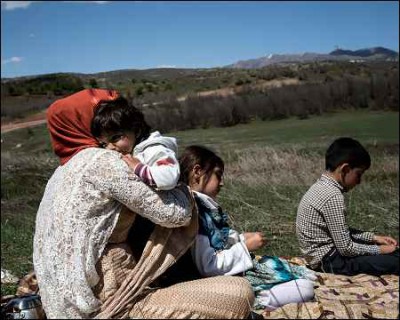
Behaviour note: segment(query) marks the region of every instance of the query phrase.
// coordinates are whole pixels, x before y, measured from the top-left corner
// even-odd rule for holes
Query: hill
[[[386,48],[380,47],[375,47],[373,48],[369,48],[357,50],[354,51],[350,50],[337,49],[328,54],[330,55],[339,56],[348,56],[361,57],[365,58],[370,57],[379,56],[384,59],[388,59],[392,58],[394,59],[398,58],[398,53],[392,50]]]
[[[260,68],[271,65],[276,64],[299,63],[323,61],[348,61],[353,62],[382,61],[398,61],[399,54],[392,50],[381,47],[375,47],[373,48],[368,48],[356,50],[355,51],[349,50],[338,49],[326,54],[313,53],[293,54],[271,54],[267,56],[254,59],[244,60],[225,66],[225,68],[243,68],[247,69]]]
[[[398,111],[398,62],[381,60],[354,63],[346,61],[317,61],[303,63],[277,64],[255,69],[247,68],[177,69],[118,70],[93,74],[77,74],[61,73],[19,78],[2,82],[1,99],[1,119],[2,127],[21,118],[27,118],[46,109],[54,100],[88,87],[117,89],[138,107],[142,108],[151,125],[162,130],[181,130],[198,127],[221,126],[229,126],[249,121],[255,118],[283,118],[294,115],[302,117],[335,109],[356,108],[389,109]],[[313,57],[312,53],[303,55]]]

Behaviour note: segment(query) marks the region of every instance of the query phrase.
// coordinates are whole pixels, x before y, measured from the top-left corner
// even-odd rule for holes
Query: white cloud
[[[156,66],[156,68],[175,68],[178,66],[174,65],[160,65]]]
[[[19,63],[24,59],[21,57],[10,57],[12,58],[2,60],[2,64],[15,63]]]
[[[36,1],[1,1],[1,9],[8,10],[12,10],[17,9],[26,8]]]
[[[26,8],[30,6],[31,4],[41,2],[43,1],[1,1],[1,9],[4,10],[10,10]],[[62,2],[69,3],[84,3],[103,4],[107,3],[110,1],[64,1]]]

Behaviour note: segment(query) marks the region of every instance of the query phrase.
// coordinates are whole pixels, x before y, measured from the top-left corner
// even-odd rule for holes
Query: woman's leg
[[[286,304],[293,303],[300,303],[310,301],[314,296],[314,286],[312,281],[304,279],[297,279],[280,284],[276,285],[270,289],[261,291],[257,296],[258,302],[264,306],[267,310],[273,310]]]
[[[166,288],[158,289],[149,293],[144,297],[137,301],[129,314],[129,317],[146,319],[150,318],[165,319],[196,319],[200,318],[207,319],[244,319],[250,314],[254,301],[254,294],[248,281],[242,277],[226,276],[213,277],[176,284]]]

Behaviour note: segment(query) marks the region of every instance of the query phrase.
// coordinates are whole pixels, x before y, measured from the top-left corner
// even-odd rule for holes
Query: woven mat
[[[399,277],[394,275],[386,275],[379,277],[362,274],[354,276],[350,276],[336,275],[324,273],[317,273],[319,278],[315,282],[315,296],[314,301],[298,304],[295,303],[286,305],[271,312],[265,311],[258,312],[266,319],[370,319],[374,318],[385,319],[399,319]],[[296,257],[290,261],[299,264],[304,264],[302,259]]]
[[[399,277],[394,275],[386,275],[378,277],[362,274],[355,276],[346,276],[323,273],[317,273],[319,278],[315,282],[315,296],[314,301],[298,304],[288,304],[271,312],[259,310],[254,312],[262,315],[264,319],[370,319],[375,318],[384,319],[399,319]],[[32,272],[20,280],[17,295],[20,295],[38,292],[37,281],[34,273]],[[284,257],[292,263],[303,265],[305,260],[297,257],[293,258]]]

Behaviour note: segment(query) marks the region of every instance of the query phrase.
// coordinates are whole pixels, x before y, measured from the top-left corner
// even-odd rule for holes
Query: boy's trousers
[[[318,271],[330,273],[347,275],[351,276],[363,273],[366,274],[378,276],[386,274],[392,274],[399,275],[399,267],[400,263],[399,256],[399,249],[396,249],[395,251],[389,254],[371,255],[367,255],[352,257],[341,256],[336,249],[333,254],[325,256],[322,260],[321,266]]]

